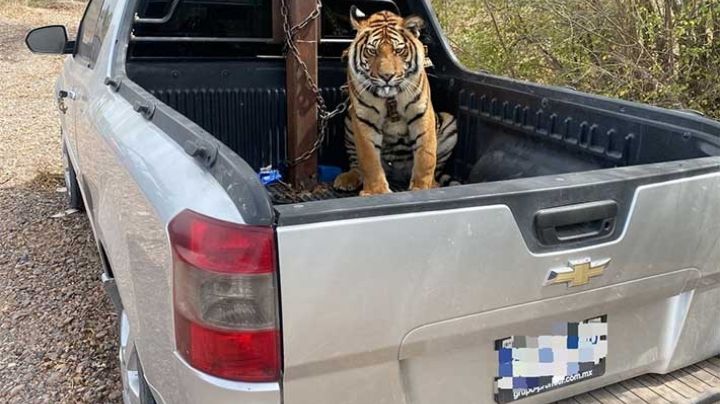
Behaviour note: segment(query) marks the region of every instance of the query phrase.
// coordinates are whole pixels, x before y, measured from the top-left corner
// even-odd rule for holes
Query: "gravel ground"
[[[0,203],[0,403],[106,403],[121,402],[119,374],[117,367],[117,342],[116,317],[99,281],[100,263],[87,219],[82,213],[56,218],[52,216],[66,209],[64,193],[57,191],[62,185],[58,118],[52,95],[54,82],[62,63],[62,58],[32,55],[24,49],[23,36],[30,27],[55,23],[75,27],[82,13],[82,4],[68,1],[50,3],[44,8],[27,7],[24,2],[0,0],[0,111]]]

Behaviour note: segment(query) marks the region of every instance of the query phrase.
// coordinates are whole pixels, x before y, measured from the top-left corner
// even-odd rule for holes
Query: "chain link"
[[[288,0],[282,0],[281,5],[281,12],[283,19],[283,29],[285,36],[285,49],[286,57],[292,56],[300,67],[304,75],[307,87],[311,90],[314,96],[317,107],[318,121],[318,133],[311,148],[303,153],[295,159],[287,161],[288,166],[294,166],[311,158],[321,147],[326,138],[329,121],[336,116],[346,112],[349,104],[349,95],[347,95],[341,103],[332,111],[328,111],[327,105],[317,82],[312,76],[307,65],[302,59],[298,48],[295,43],[295,35],[321,16],[322,5],[321,0],[315,0],[316,6],[314,10],[298,24],[294,26],[291,25],[289,15]],[[341,87],[344,93],[347,93],[347,84]],[[297,1],[307,1],[305,0],[294,0]]]

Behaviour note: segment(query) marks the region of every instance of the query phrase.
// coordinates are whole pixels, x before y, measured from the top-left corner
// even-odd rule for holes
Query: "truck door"
[[[77,42],[75,73],[75,139],[77,151],[77,155],[81,169],[79,179],[86,201],[86,207],[91,217],[95,216],[95,203],[98,189],[96,185],[97,179],[101,176],[98,170],[98,166],[89,163],[97,160],[97,156],[90,156],[89,152],[96,153],[103,148],[97,148],[104,143],[101,134],[97,129],[97,118],[103,92],[109,91],[103,82],[106,75],[106,64],[101,62],[100,53],[117,0],[91,0],[81,26]]]
[[[68,133],[68,142],[72,148],[70,152],[74,159],[74,163],[79,172],[83,172],[82,167],[79,136],[82,131],[86,129],[84,123],[88,115],[87,107],[90,94],[88,90],[93,80],[95,64],[100,46],[97,39],[97,30],[101,12],[106,10],[104,3],[115,3],[111,0],[91,0],[88,5],[79,27],[76,48],[74,56],[66,66],[66,74],[70,88],[63,94],[66,98],[64,105],[67,110],[65,114],[69,121],[66,127],[71,128],[71,133]]]

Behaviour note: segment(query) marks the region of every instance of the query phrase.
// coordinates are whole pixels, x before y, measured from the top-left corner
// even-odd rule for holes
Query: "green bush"
[[[468,67],[515,78],[553,85],[568,86],[584,91],[672,108],[697,110],[720,120],[720,0],[431,0],[451,44],[460,60]]]

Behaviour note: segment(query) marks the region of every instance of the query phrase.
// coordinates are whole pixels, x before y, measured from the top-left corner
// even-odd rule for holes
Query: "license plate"
[[[498,357],[498,373],[494,383],[495,391],[495,402],[506,403],[525,398],[544,392],[603,375],[606,367],[607,347],[607,317],[603,316],[576,323],[566,323],[550,326],[546,335],[530,336],[513,336],[494,341]]]

